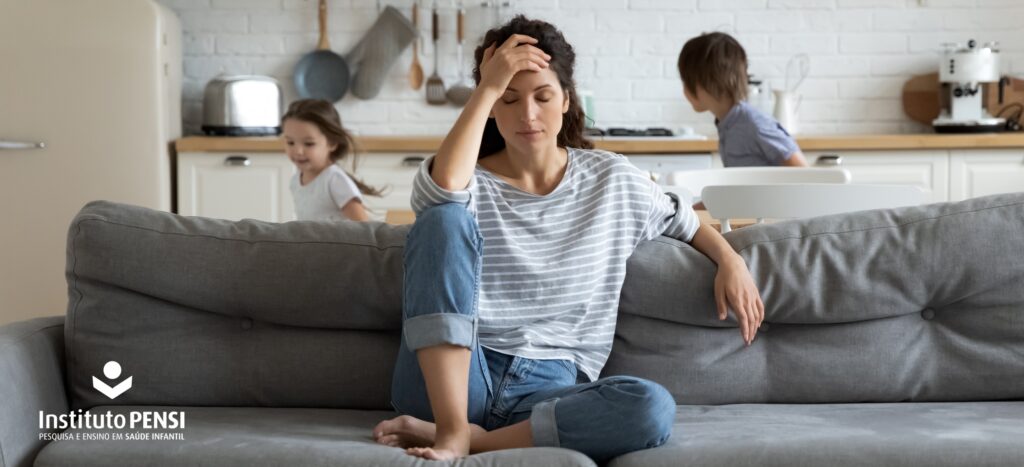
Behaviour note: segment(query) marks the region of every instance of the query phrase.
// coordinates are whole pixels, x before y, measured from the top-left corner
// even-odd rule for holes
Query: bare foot
[[[429,447],[415,447],[406,449],[406,453],[413,456],[431,460],[454,460],[468,455],[468,452],[464,454],[460,454],[453,450],[440,450]]]
[[[413,456],[433,460],[452,460],[467,456],[469,452],[472,431],[468,425],[463,429],[458,429],[448,433],[442,432],[437,434],[435,442],[433,447],[413,447],[406,449],[406,453]]]
[[[428,447],[433,445],[436,429],[434,424],[408,415],[402,415],[391,419],[380,422],[373,430],[375,440],[379,443],[394,447],[406,448],[419,447]]]
[[[435,439],[436,428],[435,424],[407,415],[402,415],[392,419],[381,421],[373,430],[374,439],[378,443],[394,447],[405,448],[420,448],[433,446]],[[475,424],[470,424],[471,436],[487,432],[484,428]]]

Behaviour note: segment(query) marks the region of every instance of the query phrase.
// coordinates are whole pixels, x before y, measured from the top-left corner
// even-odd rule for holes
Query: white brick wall
[[[466,60],[486,29],[518,12],[549,21],[560,27],[578,51],[577,82],[594,92],[599,126],[693,126],[699,133],[715,134],[711,115],[694,113],[683,98],[674,62],[684,41],[704,31],[721,30],[736,35],[748,52],[751,72],[765,79],[775,88],[784,85],[786,63],[794,53],[808,53],[811,58],[810,75],[801,87],[803,102],[800,117],[804,134],[877,132],[884,133],[916,132],[926,129],[903,116],[899,100],[902,83],[911,75],[936,71],[937,50],[943,41],[997,40],[1001,43],[1004,73],[1024,75],[1024,0],[512,0],[512,7],[499,11],[479,6],[481,1],[468,1]],[[316,46],[316,0],[157,0],[179,13],[184,29],[184,108],[186,132],[196,134],[200,126],[203,86],[218,73],[253,73],[273,76],[282,83],[287,101],[296,98],[290,74],[298,59]],[[379,97],[366,102],[347,95],[338,105],[346,126],[360,134],[443,134],[456,118],[459,108],[427,106],[423,91],[409,90],[406,78],[411,59],[411,48],[398,59]],[[363,36],[378,14],[375,0],[329,0],[332,49],[343,55]],[[456,80],[453,0],[439,0],[442,28],[440,50],[441,74],[449,84]],[[433,49],[429,39],[429,0],[419,0],[424,41],[420,59],[428,76],[433,70]],[[413,0],[381,0],[409,14]]]

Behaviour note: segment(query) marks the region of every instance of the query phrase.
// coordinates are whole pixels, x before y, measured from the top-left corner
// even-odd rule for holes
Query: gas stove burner
[[[635,129],[620,127],[611,127],[606,130],[595,128],[588,128],[585,133],[589,136],[635,137],[672,137],[676,135],[671,129],[658,127],[654,127],[643,129]]]
[[[642,136],[642,130],[637,130],[625,128],[612,127],[607,130],[607,136]]]
[[[705,136],[696,134],[691,127],[682,127],[675,129],[660,127],[652,127],[640,129],[636,128],[616,127],[610,127],[605,129],[597,128],[587,128],[583,131],[585,135],[601,141],[625,141],[651,139],[652,140],[707,140]]]
[[[665,128],[655,127],[644,129],[644,136],[651,136],[670,137],[675,136],[675,131]]]

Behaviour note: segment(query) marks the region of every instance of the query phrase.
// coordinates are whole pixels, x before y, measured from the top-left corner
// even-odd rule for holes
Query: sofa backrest
[[[1024,192],[899,209],[868,211],[747,227],[725,236],[747,262],[765,303],[766,319],[753,345],[745,348],[733,320],[718,321],[712,292],[716,266],[688,245],[665,237],[640,245],[631,258],[621,297],[616,341],[604,374],[627,373],[654,379],[666,386],[682,404],[944,401],[1024,399]]]
[[[114,404],[379,408],[389,408],[390,380],[399,341],[404,242],[408,228],[374,223],[295,222],[278,224],[247,220],[237,222],[176,215],[128,205],[100,201],[86,204],[69,228],[66,271],[69,288],[69,303],[65,330],[70,399],[75,408]],[[119,362],[123,378],[133,376],[132,388],[113,400],[93,389],[94,375],[104,381],[103,367],[109,361]]]
[[[616,341],[604,374],[633,374],[663,383],[682,404],[1024,399],[1024,256],[1024,193],[903,209],[857,213],[743,228],[726,235],[749,264],[766,304],[767,323],[752,346],[744,348],[733,321],[717,321],[712,293],[715,266],[688,245],[668,238],[642,243],[630,261],[622,294]],[[408,226],[362,223],[227,221],[177,215],[103,201],[86,204],[69,228],[67,273],[69,301],[65,334],[70,399],[74,409],[109,404],[308,407],[388,409],[390,379],[399,342],[403,245]],[[93,388],[93,376],[112,386],[130,375],[133,387],[113,400]],[[116,360],[122,369],[119,380],[104,380],[104,364]]]

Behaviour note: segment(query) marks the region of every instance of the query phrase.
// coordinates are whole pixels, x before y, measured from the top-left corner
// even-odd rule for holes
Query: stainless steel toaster
[[[206,85],[204,93],[202,129],[204,133],[212,135],[244,136],[280,135],[280,118],[282,114],[282,94],[281,87],[275,79],[266,76],[248,75],[221,75],[214,78]]]

